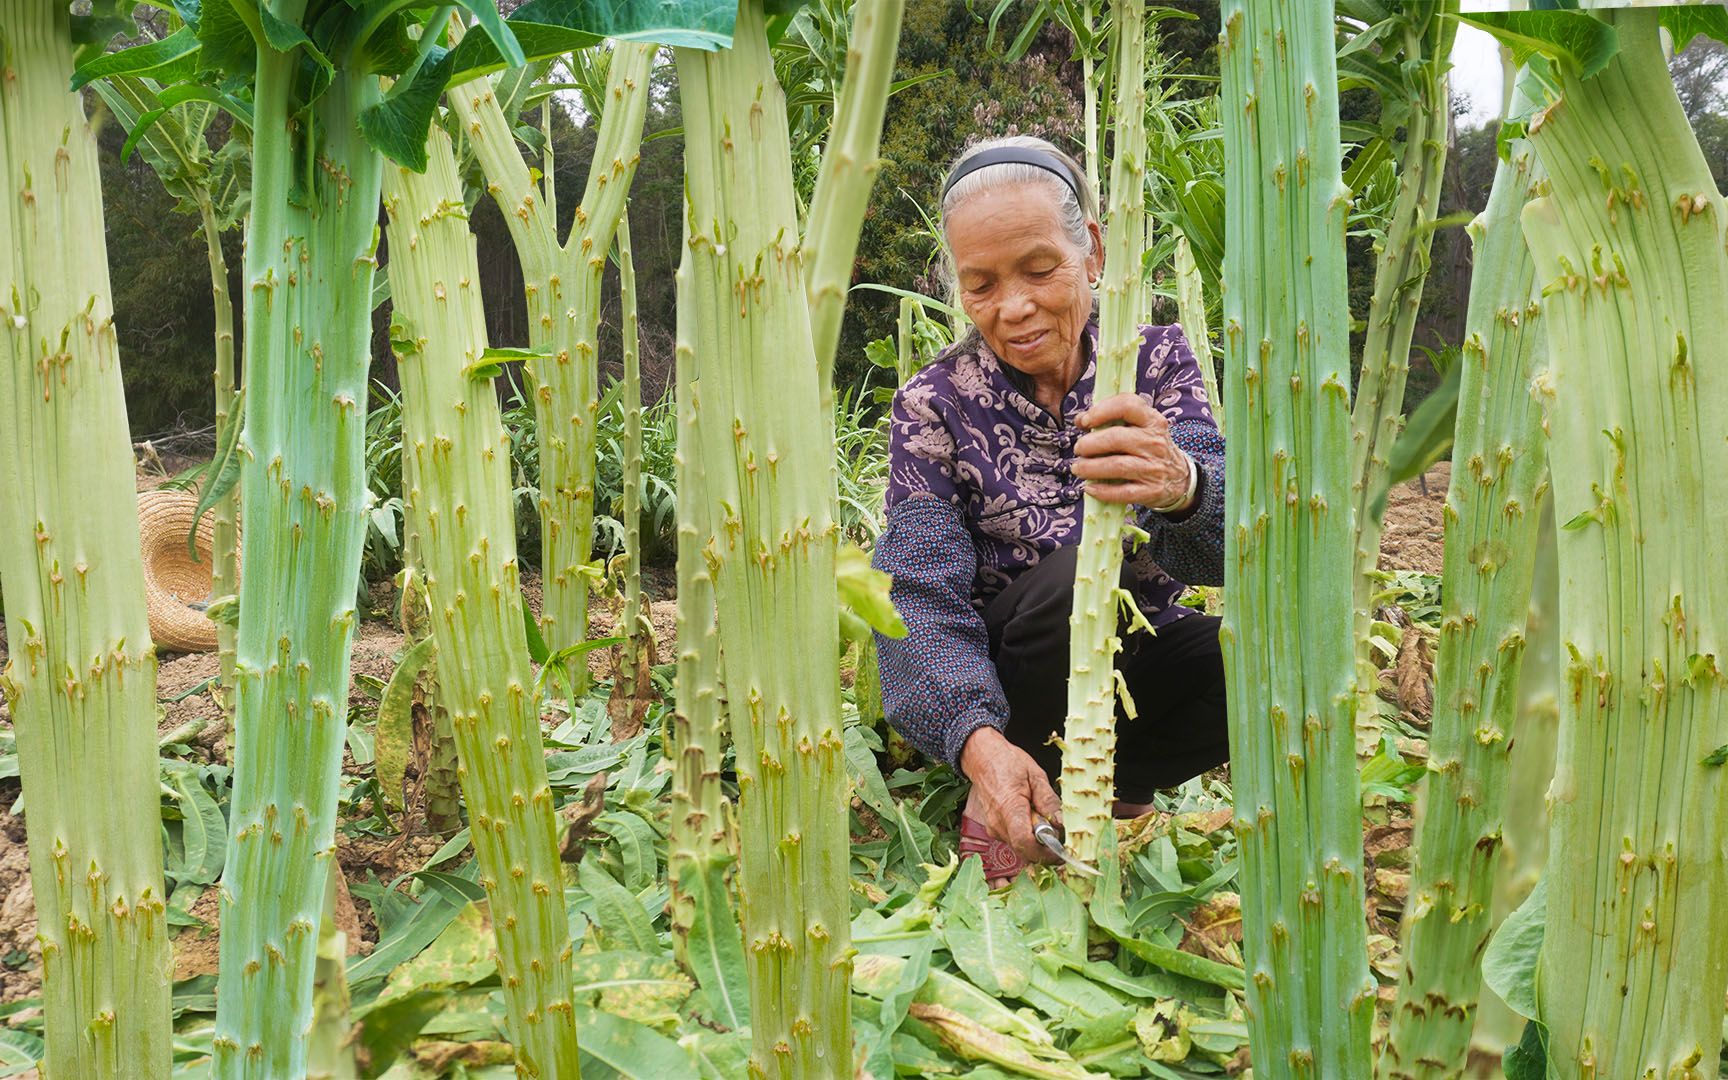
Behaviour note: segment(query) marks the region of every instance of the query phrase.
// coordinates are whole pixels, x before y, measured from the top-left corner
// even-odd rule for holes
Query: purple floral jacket
[[[1087,360],[1080,378],[1066,396],[1058,419],[1021,391],[988,346],[972,334],[918,373],[896,394],[891,415],[887,526],[875,545],[873,563],[893,577],[891,596],[910,631],[903,639],[877,638],[885,713],[891,724],[922,753],[953,765],[970,733],[984,725],[1005,728],[1009,710],[992,662],[982,609],[1005,586],[1051,551],[1079,541],[1083,511],[1083,485],[1070,471],[1080,430],[1071,419],[1092,405],[1097,326],[1087,332]],[[1196,461],[1199,482],[1194,505],[1180,516],[1140,510],[1135,518],[1151,539],[1124,558],[1133,575],[1135,599],[1155,627],[1188,614],[1176,601],[1188,584],[1223,583],[1224,444],[1207,401],[1201,372],[1179,326],[1143,326],[1136,389],[1169,420],[1172,440]]]

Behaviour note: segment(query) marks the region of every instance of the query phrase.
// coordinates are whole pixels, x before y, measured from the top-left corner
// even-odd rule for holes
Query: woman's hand
[[[999,730],[988,726],[977,728],[964,744],[960,757],[960,769],[973,785],[966,813],[982,821],[993,838],[1008,843],[1024,862],[1054,862],[1056,857],[1034,838],[1033,829],[1034,812],[1055,824],[1060,822],[1060,802],[1042,768],[1023,750],[1009,741]]]
[[[1190,499],[1177,504],[1188,493],[1191,465],[1187,455],[1173,444],[1165,417],[1136,393],[1113,395],[1074,417],[1077,424],[1089,431],[1076,442],[1072,474],[1086,482],[1086,493],[1106,502],[1131,503],[1173,513],[1187,509]]]

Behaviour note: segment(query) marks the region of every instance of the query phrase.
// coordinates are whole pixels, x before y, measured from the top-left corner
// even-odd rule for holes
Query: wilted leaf
[[[424,951],[391,972],[377,1000],[380,1005],[431,988],[458,988],[478,982],[492,975],[497,970],[492,955],[494,940],[487,905],[482,902],[467,904]]]
[[[676,1021],[680,1007],[695,986],[670,957],[626,950],[578,953],[573,958],[574,994],[595,994],[599,1007],[607,1012],[650,1025]]]
[[[391,812],[402,813],[405,807],[404,780],[412,743],[414,686],[422,671],[436,656],[434,638],[427,636],[406,651],[386,687],[379,704],[374,738],[375,776],[384,805]]]

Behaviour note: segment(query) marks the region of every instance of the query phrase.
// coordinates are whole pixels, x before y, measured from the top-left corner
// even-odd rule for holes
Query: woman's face
[[[1096,222],[1088,225],[1093,241],[1088,251],[1076,247],[1064,233],[1052,196],[1037,184],[1020,184],[979,193],[946,215],[947,238],[955,264],[961,305],[993,352],[1003,361],[1043,383],[1066,390],[1078,376],[1083,332],[1093,308],[1089,286],[1102,269],[1102,239]]]

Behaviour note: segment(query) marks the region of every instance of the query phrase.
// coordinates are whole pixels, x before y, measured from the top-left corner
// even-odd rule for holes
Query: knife
[[[1039,819],[1033,828],[1035,838],[1060,859],[1063,863],[1082,875],[1093,877],[1101,877],[1100,871],[1074,858],[1067,852],[1062,837],[1050,822]]]

